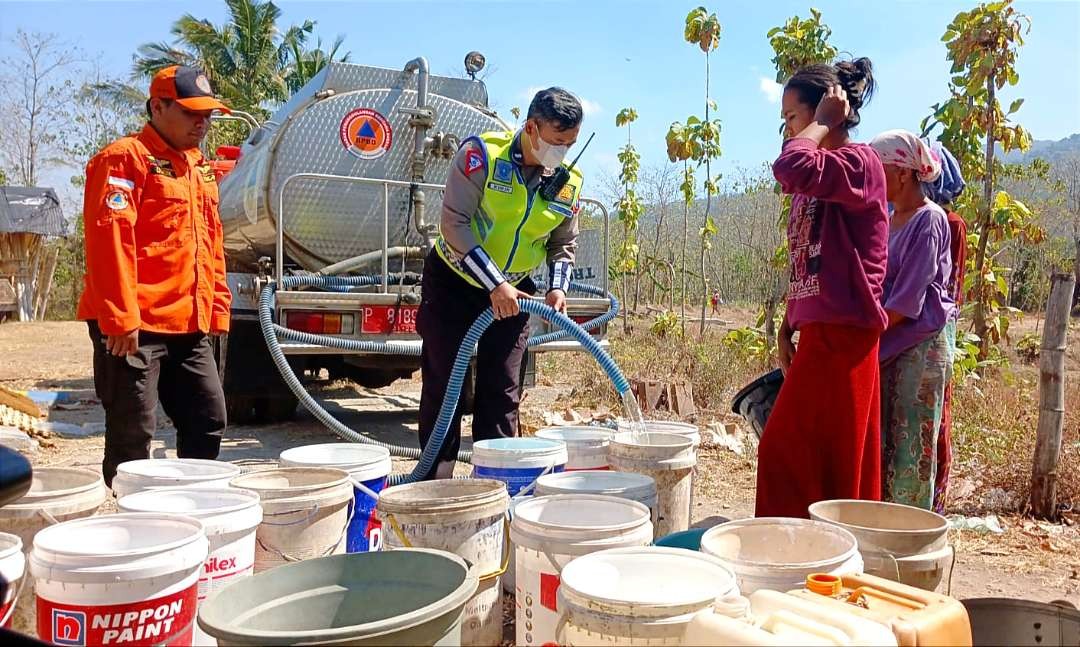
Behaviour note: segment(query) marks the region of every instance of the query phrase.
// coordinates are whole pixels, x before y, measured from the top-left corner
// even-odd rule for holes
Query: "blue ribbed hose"
[[[322,407],[306,390],[290,366],[280,345],[278,337],[298,343],[319,345],[352,351],[419,356],[421,350],[417,346],[391,342],[362,341],[300,332],[277,325],[273,321],[275,294],[279,286],[271,280],[262,290],[259,303],[259,322],[272,359],[286,384],[304,406],[324,425],[344,440],[382,446],[395,455],[420,461],[411,473],[390,476],[390,484],[398,484],[420,480],[432,470],[456,410],[467,369],[477,343],[485,331],[495,321],[491,308],[485,309],[469,328],[457,353],[448,385],[433,432],[424,449],[381,442],[358,433],[342,423]],[[629,390],[630,385],[614,361],[587,331],[615,319],[620,305],[614,296],[590,285],[573,282],[570,289],[608,297],[610,306],[607,312],[581,325],[546,305],[529,299],[518,299],[522,311],[542,317],[562,329],[528,339],[528,346],[534,346],[571,336],[591,353],[614,384],[620,396]],[[305,286],[339,290],[381,283],[381,277],[366,276],[347,277],[303,275],[282,278],[281,287],[288,288]],[[471,462],[471,452],[461,451],[456,458],[463,462]]]

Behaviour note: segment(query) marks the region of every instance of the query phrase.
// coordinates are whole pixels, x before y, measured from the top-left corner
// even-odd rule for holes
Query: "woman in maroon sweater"
[[[884,169],[876,153],[869,146],[852,142],[848,132],[859,123],[859,111],[875,89],[870,60],[862,58],[830,65],[814,65],[797,72],[784,87],[782,111],[787,139],[772,171],[785,193],[794,194],[787,232],[791,267],[786,312],[778,340],[780,363],[786,377],[763,434],[759,450],[756,516],[808,517],[807,506],[819,500],[838,498],[881,499],[881,457],[878,340],[888,321],[880,302],[887,258],[888,224]],[[797,352],[791,337],[796,330],[800,335]]]

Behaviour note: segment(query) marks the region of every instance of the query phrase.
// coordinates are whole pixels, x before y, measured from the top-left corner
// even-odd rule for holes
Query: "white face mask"
[[[534,153],[538,161],[542,166],[552,169],[558,167],[564,159],[568,151],[569,147],[564,145],[553,145],[543,140],[538,131],[535,138],[538,144],[533,146]]]

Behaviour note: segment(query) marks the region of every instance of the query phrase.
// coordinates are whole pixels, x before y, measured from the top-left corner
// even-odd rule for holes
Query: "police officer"
[[[428,444],[448,385],[451,369],[465,333],[480,313],[491,306],[497,319],[479,341],[476,356],[472,435],[475,440],[517,436],[521,365],[526,348],[529,314],[520,312],[518,298],[532,296],[537,290],[529,276],[546,262],[549,282],[545,302],[563,312],[574,263],[582,174],[574,167],[567,182],[550,201],[543,198],[538,188],[562,164],[567,151],[577,140],[584,112],[578,99],[564,89],[555,87],[538,92],[531,102],[524,126],[517,132],[491,132],[467,139],[456,154],[446,184],[438,240],[425,262],[417,329],[423,340],[419,429],[422,446]],[[459,405],[434,468],[428,477],[450,478],[455,457],[459,450],[461,409]]]
[[[103,475],[110,487],[119,463],[147,457],[156,425],[158,399],[177,430],[177,452],[180,457],[216,459],[226,420],[224,397],[209,334],[228,332],[231,296],[226,282],[217,186],[213,170],[198,148],[208,131],[212,111],[230,112],[214,95],[206,75],[194,68],[174,65],[155,74],[146,105],[148,122],[140,133],[116,140],[93,157],[87,165],[84,198],[84,221],[87,271],[77,317],[86,320],[94,350],[94,387],[106,413],[106,426]]]

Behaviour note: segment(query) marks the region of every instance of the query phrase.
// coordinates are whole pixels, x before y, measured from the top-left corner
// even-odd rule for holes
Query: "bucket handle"
[[[508,569],[511,556],[510,527],[510,522],[504,515],[503,520],[503,552],[499,568],[495,571],[478,577],[479,582],[483,582],[503,575]],[[405,548],[413,548],[412,543],[405,534],[392,513],[387,513],[384,518],[396,536]]]
[[[350,476],[349,480],[355,488],[360,490],[366,495],[372,498],[377,501],[379,498],[379,494],[365,485],[360,481]]]
[[[12,617],[18,605],[18,601],[25,589],[27,582],[30,578],[30,573],[24,571],[23,575],[20,579],[19,585],[12,599],[10,607],[0,619],[0,627],[6,626],[8,622]]]
[[[318,513],[321,507],[317,502],[304,519],[286,522],[274,522],[266,521],[264,517],[271,516],[282,516],[295,514],[298,510],[270,513],[264,512],[262,524],[273,526],[280,526],[280,527],[297,525],[310,522]]]
[[[47,511],[43,509],[39,509],[35,512],[40,516],[50,525],[55,525],[60,523],[52,514]]]
[[[349,514],[339,539],[320,554],[312,557],[325,557],[331,555],[341,544],[346,539],[349,527],[353,519],[355,511],[355,500],[350,499],[349,504]],[[267,546],[256,534],[256,543],[264,550],[271,553],[288,562],[298,562],[309,558],[298,558],[283,552],[272,546]],[[289,522],[291,523],[269,524],[276,526],[285,526],[294,525],[299,522]],[[290,513],[275,513],[278,514],[292,514]],[[312,518],[313,514],[307,518]]]
[[[946,595],[951,596],[952,583],[957,557],[956,548],[951,545],[947,545],[951,557],[946,587]],[[891,554],[887,553],[884,555],[892,563],[896,576],[895,582],[902,582],[901,578],[898,560]]]
[[[530,483],[521,489],[513,498],[515,500],[529,496],[529,494],[536,486],[540,477],[541,478],[554,470],[555,466],[553,464],[545,467],[545,469]]]

